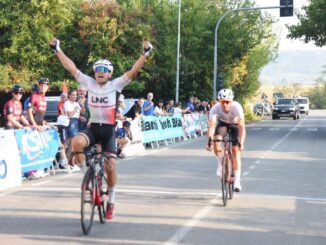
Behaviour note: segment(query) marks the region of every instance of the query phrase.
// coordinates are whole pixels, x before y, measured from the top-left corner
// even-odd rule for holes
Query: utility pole
[[[179,0],[178,15],[178,28],[177,45],[177,52],[176,65],[177,63],[176,72],[176,93],[175,102],[178,102],[179,100],[179,65],[180,47],[180,31],[181,13],[181,0]]]

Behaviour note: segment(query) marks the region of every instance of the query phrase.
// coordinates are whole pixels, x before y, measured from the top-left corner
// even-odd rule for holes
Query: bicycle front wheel
[[[106,217],[105,219],[107,205],[108,193],[108,189],[104,187],[106,187],[107,186],[106,181],[104,174],[105,173],[101,174],[99,172],[99,176],[101,176],[100,180],[98,182],[101,198],[101,203],[98,207],[99,217],[101,223],[104,224],[106,221]]]
[[[230,169],[230,181],[228,182],[229,194],[229,199],[232,199],[233,198],[234,186],[234,179],[233,164],[232,158],[229,159],[231,159],[230,162],[229,166],[228,166]]]
[[[82,184],[81,207],[81,224],[83,232],[86,236],[90,231],[92,226],[94,216],[95,200],[95,178],[93,168],[90,167],[85,174]]]
[[[226,156],[224,156],[222,162],[222,176],[221,180],[222,190],[222,195],[223,205],[225,206],[227,205],[228,193],[228,189],[227,172],[227,166],[228,160]]]

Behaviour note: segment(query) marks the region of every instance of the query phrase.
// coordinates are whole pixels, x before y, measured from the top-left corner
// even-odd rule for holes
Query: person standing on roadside
[[[143,106],[144,110],[144,115],[146,116],[150,116],[154,115],[154,102],[152,101],[153,99],[153,93],[151,92],[150,91],[147,95],[147,101],[146,99]]]
[[[43,130],[43,127],[49,127],[49,125],[44,119],[45,114],[47,106],[47,103],[45,95],[49,87],[49,79],[47,78],[43,77],[38,80],[38,84],[39,90],[38,92],[31,95],[29,104],[28,105],[28,115],[31,125],[41,131]]]
[[[85,86],[81,85],[80,84],[77,91],[78,95],[78,102],[81,108],[80,114],[78,127],[80,131],[87,128],[88,122],[90,116],[88,104],[87,97],[86,98],[87,92]]]
[[[23,114],[22,106],[21,101],[23,90],[22,86],[21,86],[17,84],[13,86],[12,91],[12,99],[11,99],[5,103],[4,108],[4,116],[6,121],[5,128],[6,129],[21,129],[25,127],[30,127],[31,125],[30,124]]]

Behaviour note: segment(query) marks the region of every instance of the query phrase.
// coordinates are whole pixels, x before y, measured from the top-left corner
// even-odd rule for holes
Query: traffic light
[[[280,6],[284,6],[286,7],[281,7],[280,10],[280,17],[284,17],[293,16],[293,0],[280,0]]]

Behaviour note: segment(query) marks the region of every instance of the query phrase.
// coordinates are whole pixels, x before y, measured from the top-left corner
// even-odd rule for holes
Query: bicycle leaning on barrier
[[[237,101],[233,101],[234,95],[232,90],[228,89],[222,89],[218,94],[218,103],[215,104],[210,111],[209,120],[208,139],[207,150],[212,150],[212,146],[218,162],[217,175],[223,179],[222,173],[223,167],[226,167],[226,165],[223,166],[223,158],[227,157],[229,156],[233,163],[233,178],[228,179],[234,186],[234,191],[239,192],[241,191],[240,177],[241,169],[241,153],[244,149],[244,143],[246,134],[244,116],[243,108]],[[223,139],[227,134],[229,134],[231,142],[227,145],[226,144]],[[225,147],[223,155],[221,142],[224,142]],[[224,198],[223,199],[224,205],[226,205],[225,195],[222,193]],[[222,181],[222,189],[226,190]]]

